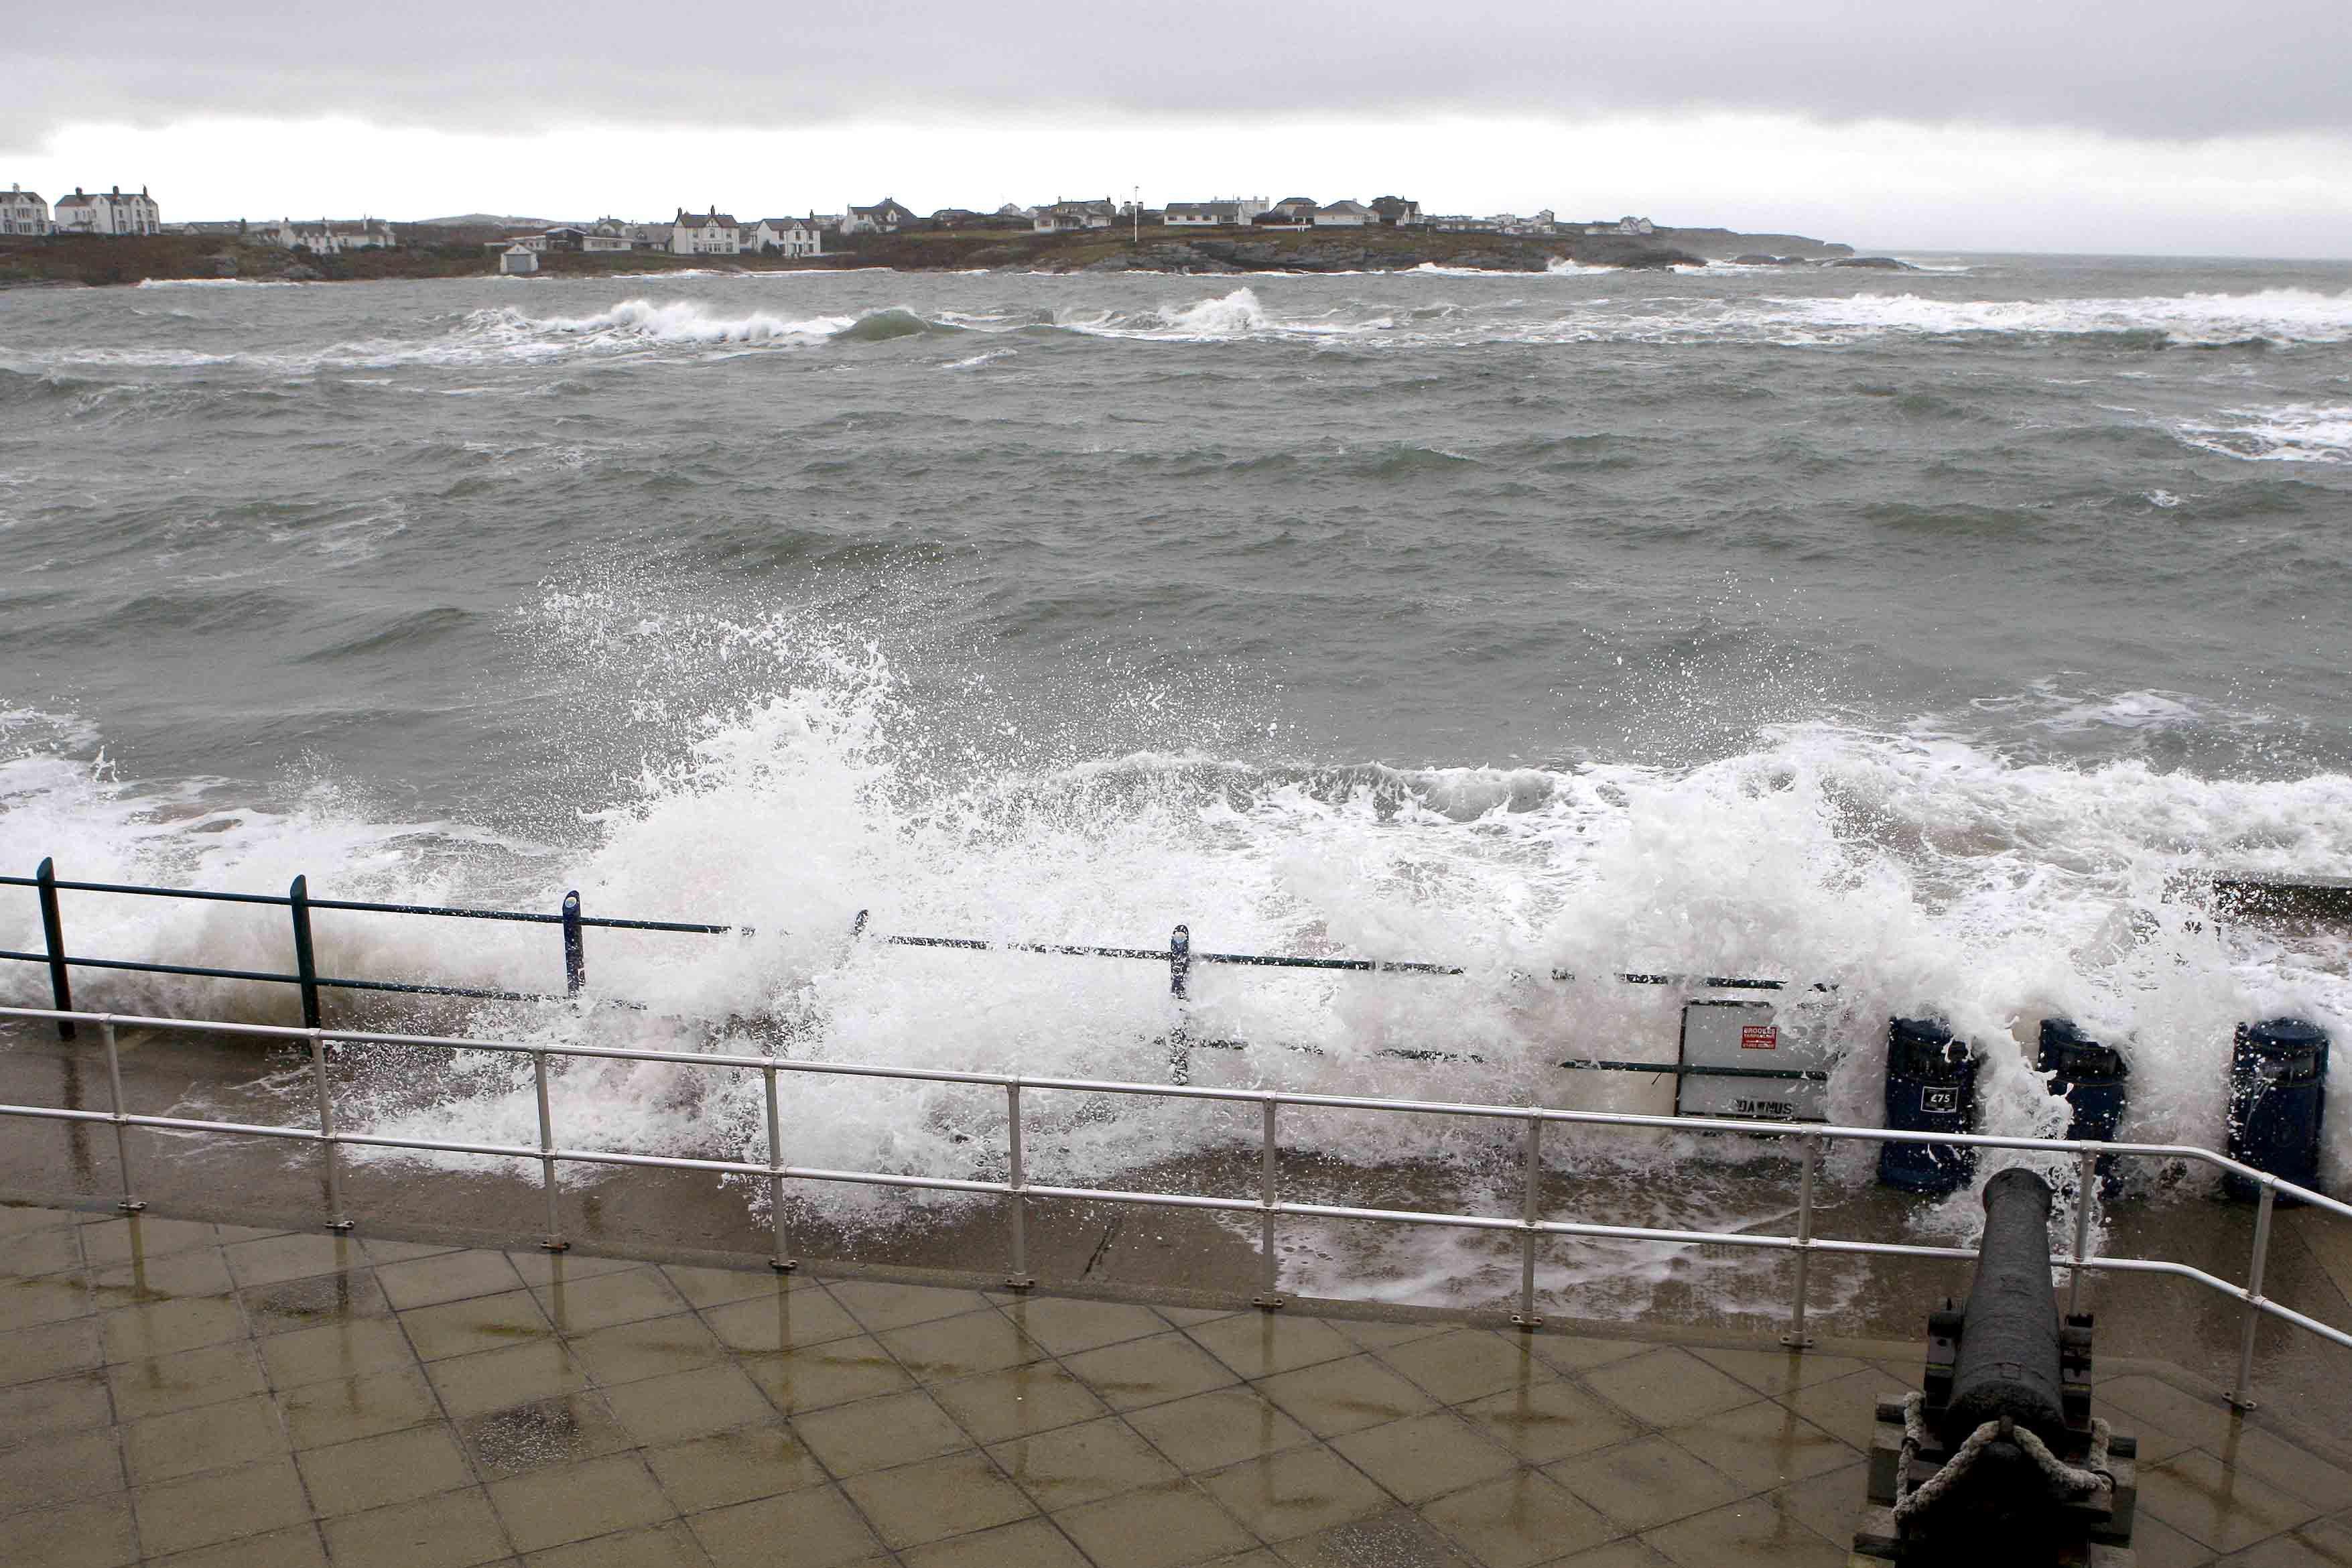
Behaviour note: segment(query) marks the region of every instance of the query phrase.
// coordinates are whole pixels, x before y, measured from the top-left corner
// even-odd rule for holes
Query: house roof
[[[1294,195],[1286,197],[1274,205],[1277,206],[1296,206],[1302,205],[1312,208],[1319,205],[1310,197]]]
[[[42,200],[37,192],[19,188],[12,189],[8,195],[15,198],[23,198],[37,202]]]
[[[677,225],[689,227],[738,226],[737,220],[730,215],[711,212],[704,215],[682,214],[677,221]]]
[[[1361,204],[1351,200],[1341,200],[1318,208],[1318,212],[1369,216],[1371,210]]]
[[[757,227],[764,226],[780,229],[797,226],[809,226],[809,219],[798,217],[765,217],[748,226]]]

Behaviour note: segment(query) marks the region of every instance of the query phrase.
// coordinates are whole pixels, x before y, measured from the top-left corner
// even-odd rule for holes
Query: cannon
[[[1853,1544],[1856,1559],[1932,1568],[1999,1561],[2010,1568],[2128,1568],[2136,1562],[2129,1544],[2136,1502],[2136,1439],[2114,1434],[2091,1410],[2093,1321],[2087,1313],[2060,1320],[2048,1250],[2053,1189],[2031,1170],[2009,1169],[1993,1175],[1982,1193],[1986,1221],[1967,1305],[1930,1312],[1922,1391],[1879,1404],[1864,1505]]]

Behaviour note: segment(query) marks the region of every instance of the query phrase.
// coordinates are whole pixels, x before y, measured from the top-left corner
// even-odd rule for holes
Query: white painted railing
[[[2262,1293],[2274,1205],[2281,1194],[2345,1218],[2352,1206],[2204,1148],[1633,1114],[866,1065],[744,1055],[296,1027],[2,1006],[0,1017],[99,1026],[111,1095],[107,1111],[0,1103],[0,1116],[110,1124],[115,1129],[123,1209],[138,1209],[129,1136],[131,1128],[300,1141],[321,1148],[331,1229],[352,1228],[342,1200],[340,1149],[352,1145],[507,1157],[539,1163],[545,1205],[544,1247],[562,1250],[558,1167],[566,1163],[698,1171],[765,1179],[770,1189],[774,1268],[793,1268],[783,1185],[787,1181],[842,1183],[992,1195],[1003,1199],[1008,1225],[1008,1286],[1028,1289],[1027,1204],[1040,1198],[1255,1214],[1261,1228],[1260,1306],[1281,1307],[1275,1234],[1279,1218],[1364,1221],[1514,1233],[1518,1238],[1521,1277],[1514,1323],[1534,1328],[1537,1249],[1547,1236],[1747,1247],[1793,1253],[1796,1275],[1785,1343],[1807,1346],[1809,1268],[1815,1253],[1972,1260],[1975,1249],[1820,1237],[1813,1233],[1820,1155],[1831,1142],[1918,1143],[2022,1151],[2074,1159],[2078,1195],[2071,1248],[2050,1261],[2068,1270],[2070,1310],[2086,1271],[2179,1277],[2240,1302],[2245,1309],[2234,1404],[2251,1410],[2255,1329],[2264,1314],[2347,1349],[2352,1334],[2287,1307]],[[1691,1230],[1544,1217],[1541,1151],[1544,1128],[1557,1123],[1799,1141],[1801,1173],[1794,1236]],[[1278,1117],[1285,1106],[1415,1115],[1468,1116],[1525,1125],[1522,1213],[1517,1218],[1290,1202],[1278,1197]],[[1256,1199],[1031,1184],[1024,1157],[1024,1093],[1070,1092],[1250,1104],[1262,1108],[1261,1190]],[[1006,1179],[998,1181],[788,1164],[776,1088],[782,1072],[991,1086],[1005,1093],[1008,1123]],[[550,1058],[617,1059],[762,1075],[767,1161],[761,1163],[569,1148],[558,1144],[548,1088]],[[338,1128],[324,1048],[334,1042],[505,1053],[531,1058],[540,1135],[536,1148],[357,1132]],[[258,1125],[131,1112],[124,1103],[116,1035],[121,1026],[306,1043],[315,1087],[316,1126]],[[2260,1194],[2246,1282],[2242,1287],[2184,1262],[2090,1254],[2096,1162],[2106,1156],[2194,1163],[2244,1178]]]

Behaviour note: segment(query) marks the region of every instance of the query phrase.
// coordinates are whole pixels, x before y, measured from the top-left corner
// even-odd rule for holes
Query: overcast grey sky
[[[38,186],[148,183],[176,216],[363,209],[407,217],[488,205],[569,217],[702,203],[779,212],[896,195],[921,208],[1143,186],[1151,201],[1223,193],[1412,195],[1445,209],[1519,207],[1822,228],[1879,243],[2352,254],[2352,2],[2284,0],[2237,12],[2204,0],[1989,0],[1922,8],[1870,0],[1701,0],[1579,6],[1478,0],[1210,0],[1147,8],[1044,0],[871,0],[783,6],[737,0],[417,0],[370,8],[224,0],[200,5],[84,0],[12,23],[8,87],[0,98],[0,178]]]

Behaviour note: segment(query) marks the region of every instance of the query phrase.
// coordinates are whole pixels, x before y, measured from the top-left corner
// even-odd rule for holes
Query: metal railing
[[[318,898],[310,894],[305,876],[295,877],[286,896],[60,879],[51,859],[43,859],[33,877],[0,876],[0,886],[31,889],[38,900],[45,945],[41,952],[0,949],[0,960],[46,965],[56,1011],[73,1013],[71,971],[79,968],[298,986],[305,1028],[322,1026],[321,993],[335,990],[514,1002],[553,1002],[582,995],[587,986],[587,929],[747,937],[757,933],[751,924],[679,921],[587,915],[577,890],[567,891],[555,913]],[[561,925],[566,992],[557,994],[321,974],[317,964],[311,914],[319,910]],[[289,911],[293,972],[257,971],[71,954],[65,942],[60,891],[283,908]],[[1195,951],[1188,924],[1176,924],[1165,949],[1044,942],[868,932],[868,911],[857,912],[848,938],[902,947],[1144,961],[1169,965],[1169,994],[1186,1003],[1194,964],[1446,977],[1465,976],[1465,966],[1433,962]],[[1824,1069],[1689,1066],[1677,1062],[1577,1058],[1558,1063],[1563,1068],[1763,1079],[1826,1081]],[[1760,992],[1789,991],[1791,982],[1767,978],[1629,972],[1612,975],[1618,984]],[[1190,1049],[1243,1049],[1245,1041],[1195,1037],[1181,1030],[1170,1042],[1172,1077],[1188,1078]],[[1384,1054],[1411,1058],[1477,1061],[1475,1055],[1436,1049],[1396,1049]],[[1574,973],[1555,967],[1548,972],[1554,982],[1573,981]],[[595,998],[625,1008],[644,1005],[622,998]],[[73,1025],[60,1022],[61,1037],[71,1039]],[[1835,986],[1819,982],[1808,989],[1826,994]]]
[[[2219,1153],[2195,1147],[1730,1121],[1243,1089],[1084,1079],[805,1060],[774,1057],[282,1026],[0,1006],[0,1018],[96,1024],[103,1040],[110,1097],[107,1111],[0,1103],[0,1115],[113,1126],[124,1209],[138,1209],[129,1135],[131,1128],[300,1141],[321,1149],[329,1227],[347,1231],[356,1223],[344,1212],[340,1151],[348,1146],[464,1153],[538,1163],[545,1206],[544,1247],[563,1249],[558,1167],[564,1163],[682,1170],[764,1179],[770,1202],[774,1268],[793,1268],[784,1183],[835,1183],[993,1196],[1005,1203],[1010,1287],[1030,1288],[1026,1210],[1034,1200],[1064,1200],[1255,1215],[1260,1227],[1259,1306],[1283,1306],[1276,1237],[1280,1218],[1370,1222],[1504,1232],[1518,1237],[1520,1275],[1513,1323],[1538,1327],[1536,1277],[1538,1244],[1552,1237],[1758,1248],[1793,1253],[1796,1267],[1785,1343],[1807,1347],[1811,1260],[1816,1254],[1969,1260],[1976,1249],[1820,1237],[1815,1232],[1820,1158],[1832,1142],[1913,1143],[2019,1151],[2073,1158],[2076,1206],[2070,1250],[2050,1260],[2068,1271],[2068,1311],[2074,1310],[2085,1273],[2153,1274],[2186,1279],[2243,1304],[2242,1337],[2232,1404],[2252,1410],[2256,1327],[2265,1314],[2347,1349],[2352,1335],[2263,1294],[2273,1210],[2279,1195],[2350,1218],[2352,1206]],[[1546,1218],[1542,1135],[1549,1125],[1607,1127],[1753,1138],[1796,1138],[1801,1149],[1800,1192],[1794,1236],[1685,1229]],[[1284,1107],[1476,1118],[1524,1124],[1523,1199],[1517,1217],[1299,1203],[1280,1197],[1278,1119]],[[1255,1199],[1037,1184],[1027,1179],[1024,1143],[1024,1095],[1065,1092],[1259,1106],[1260,1188]],[[1003,1091],[1007,1118],[1005,1180],[813,1167],[787,1163],[777,1086],[782,1073],[973,1085]],[[557,1142],[548,1066],[551,1058],[625,1060],[762,1075],[765,1163],[569,1148]],[[540,1132],[536,1147],[346,1131],[338,1127],[327,1061],[328,1043],[497,1052],[530,1059]],[[260,1125],[134,1113],[124,1103],[116,1030],[126,1026],[268,1038],[307,1045],[316,1096],[316,1127]],[[2246,1284],[2241,1286],[2177,1260],[2091,1255],[2091,1223],[2099,1161],[2106,1156],[2194,1163],[2242,1178],[2260,1193]]]

